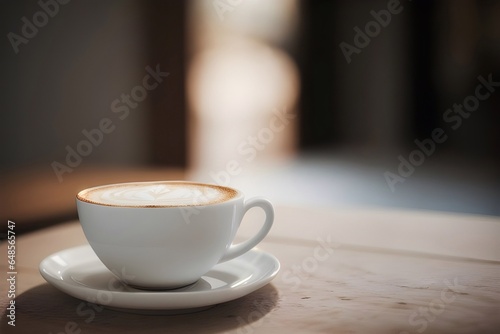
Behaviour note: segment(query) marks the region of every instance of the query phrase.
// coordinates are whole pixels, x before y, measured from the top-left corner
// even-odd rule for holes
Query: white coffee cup
[[[92,248],[103,264],[123,282],[129,285],[144,289],[172,289],[188,285],[195,282],[215,265],[242,255],[258,244],[268,234],[274,219],[274,210],[272,205],[267,199],[257,198],[245,200],[242,192],[228,187],[182,181],[160,181],[158,182],[136,182],[107,185],[82,190],[77,196],[77,205],[80,222],[86,237]],[[236,245],[231,244],[246,212],[252,207],[258,207],[264,210],[266,217],[263,225],[254,237]]]

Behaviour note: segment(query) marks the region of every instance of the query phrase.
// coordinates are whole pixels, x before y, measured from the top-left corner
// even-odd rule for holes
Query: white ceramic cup
[[[101,186],[83,190],[77,194],[77,206],[80,222],[86,237],[93,250],[107,268],[126,284],[143,289],[174,289],[194,283],[215,265],[242,255],[261,242],[268,233],[274,221],[274,208],[268,200],[261,198],[244,199],[243,193],[232,188],[181,181],[162,181],[160,182],[138,182]],[[130,203],[109,203],[89,198],[89,192],[111,187],[145,186],[168,185],[181,185],[217,187],[232,194],[223,200],[199,205],[196,200],[179,205],[165,204],[130,205]],[[265,211],[265,222],[255,236],[239,244],[231,245],[246,211],[254,207],[259,207]]]

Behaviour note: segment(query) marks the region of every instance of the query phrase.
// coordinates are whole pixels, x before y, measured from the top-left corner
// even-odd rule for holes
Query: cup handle
[[[221,259],[219,263],[227,261],[239,256],[249,251],[250,250],[263,240],[270,230],[272,226],[274,219],[274,209],[271,203],[266,199],[257,197],[245,201],[244,206],[244,210],[241,219],[242,220],[247,211],[254,207],[258,207],[264,210],[266,217],[264,224],[261,228],[256,235],[249,239],[236,245],[231,245]]]

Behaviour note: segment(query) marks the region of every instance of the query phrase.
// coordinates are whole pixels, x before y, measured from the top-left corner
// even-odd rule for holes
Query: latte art
[[[204,205],[222,202],[235,197],[237,192],[233,189],[211,185],[183,182],[139,182],[137,183],[132,183],[104,186],[89,189],[79,193],[77,197],[82,200],[92,203],[115,206],[151,207],[158,206],[189,206]]]

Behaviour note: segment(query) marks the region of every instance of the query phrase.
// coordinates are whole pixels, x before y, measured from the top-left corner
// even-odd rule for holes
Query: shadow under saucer
[[[54,333],[64,332],[70,329],[77,333],[80,328],[82,333],[107,333],[111,332],[130,333],[183,332],[192,332],[215,333],[234,329],[258,321],[275,308],[279,301],[279,293],[271,283],[249,294],[234,300],[206,308],[194,310],[189,313],[179,314],[172,313],[166,317],[164,312],[156,313],[144,313],[140,309],[138,314],[130,313],[128,309],[117,312],[113,309],[71,297],[48,284],[39,285],[17,296],[16,301],[16,327],[8,325],[5,308],[1,309],[0,332],[5,334],[12,333],[33,333],[37,332]],[[145,319],[145,314],[154,316],[149,316]]]

